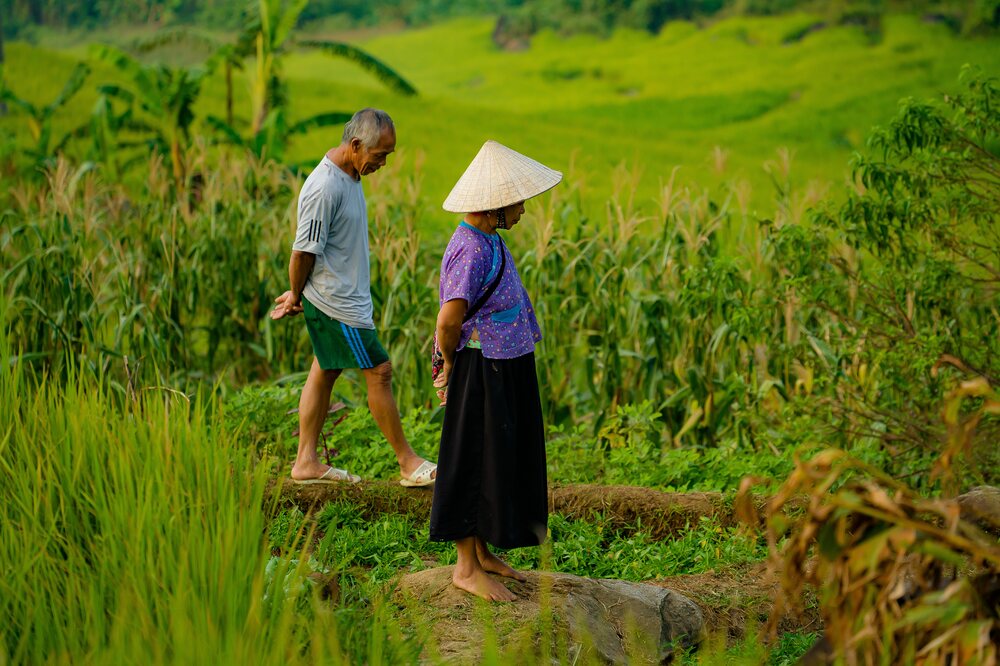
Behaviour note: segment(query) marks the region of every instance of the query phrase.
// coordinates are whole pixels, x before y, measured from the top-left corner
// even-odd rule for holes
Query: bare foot
[[[490,577],[483,569],[475,568],[470,575],[461,575],[456,567],[453,577],[453,584],[457,587],[489,601],[514,601],[517,597],[500,582]]]
[[[483,569],[488,572],[497,574],[501,576],[512,578],[521,582],[527,581],[527,576],[523,573],[514,569],[483,546],[481,548],[477,542],[477,557]]]

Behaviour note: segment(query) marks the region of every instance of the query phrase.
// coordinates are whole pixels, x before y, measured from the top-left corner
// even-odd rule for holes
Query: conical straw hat
[[[456,213],[482,212],[496,209],[529,199],[550,189],[561,181],[562,174],[493,140],[487,140],[443,203],[444,210]]]

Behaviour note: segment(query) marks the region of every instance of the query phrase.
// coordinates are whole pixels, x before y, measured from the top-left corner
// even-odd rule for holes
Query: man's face
[[[393,129],[388,128],[382,132],[377,144],[370,148],[364,146],[360,140],[352,139],[353,164],[360,177],[373,173],[385,165],[389,154],[395,151],[396,135]]]

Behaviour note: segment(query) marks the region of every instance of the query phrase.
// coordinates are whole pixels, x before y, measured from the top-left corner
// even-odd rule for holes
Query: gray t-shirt
[[[374,329],[373,310],[370,287],[369,243],[366,204],[361,183],[348,175],[325,156],[306,180],[300,192],[298,202],[298,224],[293,249],[317,255],[315,265],[303,289],[303,295],[318,309],[336,320],[356,328]]]

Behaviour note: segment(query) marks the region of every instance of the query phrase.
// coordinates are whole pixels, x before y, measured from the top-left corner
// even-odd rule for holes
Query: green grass
[[[422,156],[422,196],[416,223],[442,234],[453,220],[438,206],[485,138],[495,138],[582,179],[586,208],[601,207],[615,193],[610,171],[623,162],[639,172],[634,199],[647,212],[655,208],[662,182],[680,164],[680,182],[697,188],[749,182],[754,209],[770,201],[770,179],[763,167],[784,146],[793,153],[795,184],[842,182],[852,150],[859,149],[871,126],[888,121],[902,96],[925,97],[956,89],[960,65],[971,62],[989,72],[1000,69],[1000,52],[995,38],[966,39],[907,15],[885,17],[884,38],[874,46],[858,27],[826,28],[788,45],[784,40],[822,17],[796,14],[782,17],[729,19],[704,27],[680,23],[667,25],[659,35],[620,30],[607,40],[586,36],[563,38],[547,32],[536,36],[525,52],[502,52],[492,44],[490,19],[460,19],[421,29],[363,37],[359,44],[412,80],[422,96],[403,99],[381,88],[366,72],[316,53],[292,53],[284,62],[294,116],[373,105],[386,107],[397,120],[401,153],[409,157],[404,170],[412,170],[415,156]],[[53,97],[74,59],[87,51],[74,36],[73,46],[64,51],[9,44],[6,76],[17,93],[38,102]],[[297,141],[288,159],[311,163],[340,138],[338,130],[329,128]],[[91,85],[58,118],[63,129],[76,125],[94,99]],[[221,78],[207,86],[199,111],[222,113]],[[237,75],[237,113],[247,113],[247,90]],[[105,68],[97,68],[91,83],[114,79]],[[17,118],[9,118],[0,127],[17,125]]]
[[[311,608],[309,596],[287,594],[264,575],[269,555],[263,540],[266,471],[219,426],[219,413],[211,401],[151,389],[124,404],[99,380],[89,380],[86,373],[71,377],[64,387],[30,377],[22,363],[13,363],[9,339],[0,331],[0,472],[0,663],[86,662],[91,663],[280,663],[307,661],[310,649],[339,659],[340,650],[333,621],[302,612]]]
[[[515,568],[554,571],[595,578],[613,578],[632,581],[647,581],[682,574],[695,574],[739,564],[761,562],[766,556],[766,545],[760,536],[749,536],[734,528],[724,528],[713,518],[703,517],[677,538],[669,540],[655,540],[639,525],[613,530],[610,522],[598,516],[592,520],[571,520],[557,513],[549,516],[550,539],[541,546],[515,549],[502,553],[506,560]],[[347,581],[357,589],[357,598],[371,596],[398,574],[456,562],[453,544],[430,542],[426,524],[401,515],[383,515],[370,520],[360,517],[356,506],[346,503],[332,503],[324,506],[311,522],[296,508],[283,510],[271,522],[269,537],[272,548],[300,550],[313,529],[316,540],[312,564],[319,570],[345,572]]]
[[[712,636],[697,650],[681,656],[680,663],[684,666],[757,666],[764,664],[771,666],[793,666],[808,651],[820,636],[821,632],[797,631],[787,632],[778,636],[777,640],[767,643],[757,632],[749,631],[744,637],[731,643],[723,635]]]

